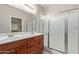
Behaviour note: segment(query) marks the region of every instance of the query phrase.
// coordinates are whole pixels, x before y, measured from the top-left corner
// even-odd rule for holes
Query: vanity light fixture
[[[36,6],[32,4],[24,4],[25,6],[33,10],[36,10]]]

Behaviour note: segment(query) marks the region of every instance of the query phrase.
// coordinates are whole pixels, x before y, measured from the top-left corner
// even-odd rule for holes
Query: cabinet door
[[[42,53],[43,52],[44,44],[44,40],[43,42],[44,39],[42,35],[38,36],[36,36],[34,41],[35,45],[34,44],[35,49],[35,53]]]
[[[42,53],[44,47],[43,38],[44,40],[43,36],[36,36],[31,38],[30,38],[26,40],[26,49],[27,47],[26,52],[28,54],[35,54]]]
[[[18,54],[25,54],[26,53],[25,48],[27,46],[23,45],[16,48],[17,55]]]
[[[34,37],[30,38],[29,37],[26,41],[26,54],[33,54],[34,52],[34,47],[33,49],[34,43]]]

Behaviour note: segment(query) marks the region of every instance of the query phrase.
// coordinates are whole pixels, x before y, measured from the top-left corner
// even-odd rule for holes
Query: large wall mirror
[[[22,32],[22,19],[17,18],[13,17],[11,17],[11,32]]]

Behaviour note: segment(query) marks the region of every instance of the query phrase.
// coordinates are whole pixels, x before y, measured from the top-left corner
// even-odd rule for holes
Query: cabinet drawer
[[[9,43],[1,44],[0,47],[0,51],[3,50],[10,50],[17,47],[21,45],[24,45],[25,44],[25,40],[20,40],[18,41],[11,42]]]
[[[26,45],[27,47],[35,45],[34,44],[34,39],[32,38],[26,40]]]
[[[34,42],[34,44],[41,44],[41,39],[35,39]]]
[[[38,39],[44,39],[44,36],[42,35],[38,35],[40,36],[36,36],[33,38]]]
[[[0,47],[0,51],[3,50],[9,50],[14,48],[14,46],[15,42],[10,42],[12,43],[1,44]]]

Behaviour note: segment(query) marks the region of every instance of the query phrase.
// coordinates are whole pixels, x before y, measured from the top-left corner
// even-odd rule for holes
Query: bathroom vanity
[[[44,48],[44,38],[43,34],[37,33],[36,34],[24,35],[25,36],[21,35],[17,35],[13,37],[7,37],[2,40],[0,40],[0,53],[7,54],[39,54],[43,52]],[[1,38],[0,37],[0,39],[1,39]]]

